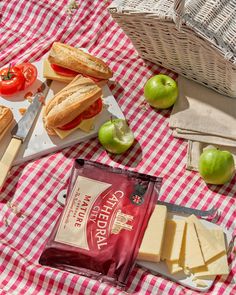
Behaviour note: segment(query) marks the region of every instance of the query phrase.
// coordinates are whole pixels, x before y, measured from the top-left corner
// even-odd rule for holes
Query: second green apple
[[[161,73],[150,78],[146,83],[144,87],[144,96],[146,101],[153,107],[159,109],[166,109],[170,107],[176,102],[178,95],[178,86],[176,82],[170,77]]]
[[[127,123],[126,120],[122,119],[111,119],[103,124],[100,128],[98,132],[98,138],[103,147],[109,152],[113,154],[121,154],[125,152],[131,147],[134,142],[134,135]]]

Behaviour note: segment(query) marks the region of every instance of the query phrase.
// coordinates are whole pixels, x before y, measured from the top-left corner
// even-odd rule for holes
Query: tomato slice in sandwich
[[[52,69],[58,74],[63,76],[72,77],[76,77],[74,76],[78,75],[78,73],[74,71],[60,66],[55,64],[51,64]]]
[[[83,119],[88,119],[93,117],[102,111],[102,105],[103,107],[102,99],[100,98],[96,100],[87,110],[82,113],[83,117]]]
[[[83,117],[81,113],[79,116],[74,119],[70,122],[62,126],[58,127],[58,129],[65,130],[69,130],[74,128],[80,124],[83,119]]]
[[[58,129],[65,130],[69,130],[74,128],[78,126],[82,121],[83,120],[91,118],[95,116],[102,111],[102,104],[103,106],[102,99],[100,98],[96,100],[87,110],[82,113],[77,117],[70,122],[62,126],[58,127]]]
[[[51,64],[52,69],[58,74],[64,76],[70,77],[74,77],[80,73],[74,71],[60,66],[55,64]],[[97,78],[89,76],[89,75],[82,74],[83,76],[91,79],[95,82],[98,82],[102,80],[102,79]]]

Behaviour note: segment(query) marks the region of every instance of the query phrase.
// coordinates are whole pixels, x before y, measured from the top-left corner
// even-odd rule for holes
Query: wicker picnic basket
[[[145,59],[169,69],[209,87],[221,93],[232,97],[236,97],[236,0],[114,0],[108,9],[110,13],[128,36],[141,56]]]

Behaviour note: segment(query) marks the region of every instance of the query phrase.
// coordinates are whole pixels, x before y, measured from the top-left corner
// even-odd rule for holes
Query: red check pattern
[[[112,19],[107,11],[107,1],[87,0],[76,1],[79,8],[69,15],[67,9],[69,1],[63,0],[12,0],[3,2],[1,7],[0,48],[0,67],[21,61],[34,61],[45,54],[55,40],[86,48],[93,54],[103,58],[110,66],[114,72],[113,82],[109,82],[109,87],[126,117],[135,135],[136,143],[129,152],[119,156],[109,156],[100,146],[96,139],[68,148],[62,151],[13,168],[1,193],[5,200],[0,203],[0,294],[102,294],[124,294],[117,289],[87,278],[39,265],[38,260],[51,230],[62,209],[56,200],[59,192],[66,188],[74,158],[81,157],[115,166],[123,167],[144,173],[163,177],[163,184],[160,199],[199,209],[208,209],[214,205],[220,209],[221,215],[218,223],[231,231],[235,231],[236,210],[235,203],[236,190],[235,179],[229,184],[222,187],[207,187],[195,172],[190,172],[185,169],[187,146],[186,142],[173,138],[168,123],[170,111],[156,111],[149,107],[143,107],[143,86],[146,80],[154,74],[161,72],[176,78],[175,74],[141,59],[128,38]],[[127,291],[132,294],[195,294],[197,293],[159,276],[155,276],[143,269],[135,267],[128,278]],[[232,270],[226,279],[217,278],[208,294],[236,294],[236,286],[233,278],[236,273],[236,264],[232,253],[228,261]]]

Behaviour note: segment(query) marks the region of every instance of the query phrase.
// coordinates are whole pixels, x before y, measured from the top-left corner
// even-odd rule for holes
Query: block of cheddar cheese
[[[147,261],[155,262],[159,262],[161,257],[161,253],[164,237],[165,227],[167,216],[167,208],[164,206],[160,205],[156,205],[154,210],[150,218],[140,247],[137,259]]]
[[[161,255],[161,259],[164,260],[173,261],[177,261],[179,260],[182,243],[185,227],[185,220],[170,220],[168,219],[166,223],[165,235],[163,245],[163,247]]]

